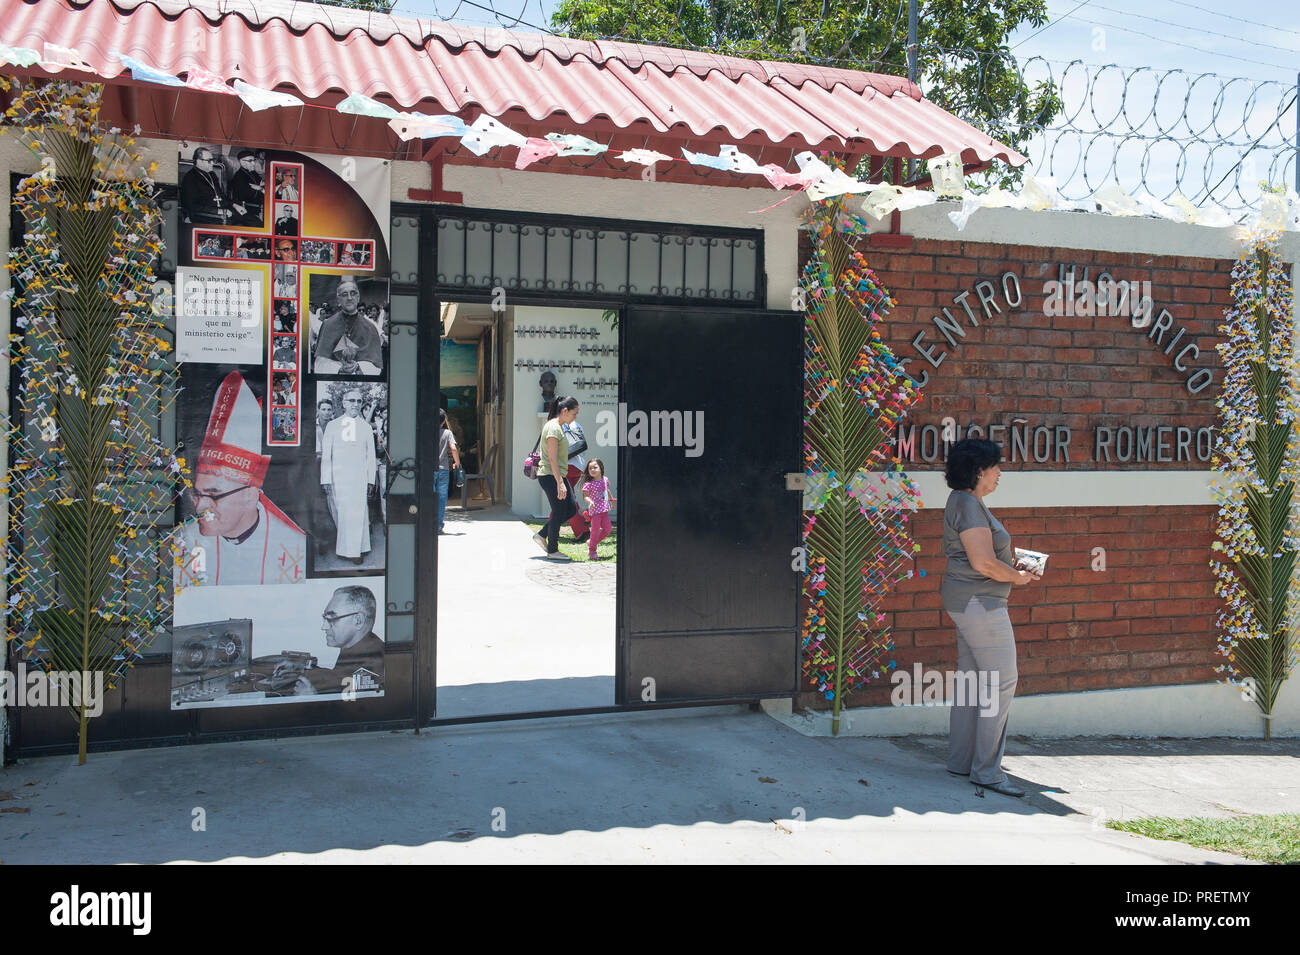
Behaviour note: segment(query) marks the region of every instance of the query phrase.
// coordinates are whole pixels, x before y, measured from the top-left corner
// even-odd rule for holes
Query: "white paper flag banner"
[[[464,136],[469,128],[459,117],[452,115],[432,115],[413,113],[403,113],[389,121],[389,125],[404,142],[416,138],[430,138],[447,135]]]
[[[694,153],[682,148],[681,152],[690,164],[722,170],[731,170],[731,163],[726,159],[722,157],[715,157],[700,153]]]
[[[819,159],[810,150],[796,154],[795,158],[800,170],[800,177],[805,185],[830,176],[833,170]]]
[[[639,148],[622,152],[617,158],[624,162],[652,166],[659,161],[671,161],[673,157],[651,150]]]
[[[1260,206],[1257,218],[1257,226],[1267,231],[1282,230],[1296,230],[1297,215],[1300,211],[1300,198],[1294,190],[1290,190],[1284,195],[1268,192],[1261,193]]]
[[[522,147],[526,142],[526,138],[498,121],[484,114],[479,116],[459,141],[477,156],[482,156],[491,149],[502,146],[511,146]]]
[[[587,156],[598,155],[605,152],[608,147],[581,136],[568,134],[548,133],[546,139],[560,146],[559,157],[580,155]]]
[[[958,231],[963,231],[970,217],[982,204],[980,196],[968,192],[963,196],[961,210],[949,212],[948,217],[954,224]]]
[[[0,62],[23,67],[30,67],[40,62],[41,57],[38,52],[29,48],[16,48],[0,45]]]
[[[759,167],[754,159],[740,151],[737,145],[723,145],[720,149],[719,157],[728,161],[731,171],[744,174],[763,174],[763,169]]]
[[[873,191],[863,203],[863,211],[872,218],[879,219],[895,211],[906,211],[935,203],[938,198],[933,192],[918,190],[913,187],[902,187],[884,184]]]
[[[515,168],[521,170],[541,159],[557,155],[560,150],[559,145],[546,139],[529,137],[523,146],[519,147],[519,152],[515,162]]]
[[[770,163],[760,168],[760,172],[775,189],[783,189],[793,186],[802,187],[807,183],[802,173],[791,173],[775,163]]]
[[[1197,223],[1213,228],[1223,228],[1233,226],[1237,224],[1230,214],[1218,207],[1209,207],[1198,211]]]
[[[335,107],[338,112],[379,118],[392,119],[400,116],[398,111],[369,97],[354,93],[339,103]]]
[[[1094,195],[1094,199],[1106,213],[1119,216],[1142,215],[1142,209],[1117,183],[1112,182]]]
[[[157,83],[163,85],[179,87],[186,85],[179,77],[164,72],[148,65],[134,58],[112,50],[110,54],[114,56],[131,71],[132,77],[136,81]]]
[[[1052,208],[1056,208],[1062,206],[1062,200],[1056,188],[1055,180],[1049,176],[1041,179],[1026,175],[1024,179],[1021,196],[1026,203],[1026,208],[1036,211]]]
[[[809,199],[817,201],[849,193],[864,193],[872,191],[875,186],[852,178],[840,170],[833,169],[821,161],[810,151],[805,151],[796,155],[796,161],[800,167],[801,177],[809,184],[807,190]]]
[[[77,50],[59,46],[46,42],[43,48],[42,65],[46,67],[67,68],[88,72],[95,72],[82,58]]]
[[[927,161],[935,195],[956,198],[962,196],[964,184],[963,165],[959,153],[946,153]]]
[[[1178,222],[1186,222],[1186,215],[1179,210],[1163,202],[1148,194],[1139,194],[1134,197],[1136,202],[1146,214]]]
[[[980,196],[982,206],[986,208],[1009,208],[1022,209],[1027,207],[1027,200],[1018,195],[1007,190],[996,187]]]
[[[251,85],[240,79],[235,79],[233,83],[234,91],[249,108],[255,112],[274,107],[281,107],[304,106],[303,101],[291,94],[262,89]]]
[[[900,196],[895,207],[896,211],[908,211],[937,203],[939,197],[931,191],[919,189],[912,187],[903,187],[903,192]]]
[[[860,194],[874,191],[878,186],[857,180],[841,171],[832,169],[830,175],[812,182],[807,189],[807,193],[810,200],[818,201],[846,194]]]
[[[191,68],[187,73],[185,85],[189,88],[206,92],[218,93],[228,95],[235,95],[235,91],[228,85],[222,77],[198,66]]]
[[[1194,223],[1198,221],[1199,211],[1195,206],[1179,193],[1175,193],[1169,199],[1169,203],[1182,214],[1182,221],[1190,223]]]

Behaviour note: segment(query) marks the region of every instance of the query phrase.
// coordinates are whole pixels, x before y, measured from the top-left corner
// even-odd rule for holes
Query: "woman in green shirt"
[[[577,511],[573,490],[567,481],[568,441],[562,426],[572,423],[578,415],[579,403],[575,397],[557,397],[550,407],[548,419],[542,427],[540,443],[541,455],[538,471],[538,481],[547,497],[552,511],[543,533],[536,534],[533,539],[546,552],[546,559],[558,562],[570,562],[571,558],[558,551],[560,529]]]

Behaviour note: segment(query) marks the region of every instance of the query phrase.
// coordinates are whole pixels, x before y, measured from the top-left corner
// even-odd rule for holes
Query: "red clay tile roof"
[[[924,99],[915,85],[898,76],[729,57],[640,44],[584,41],[397,17],[287,0],[20,0],[6,0],[0,43],[42,50],[44,42],[75,49],[102,76],[124,75],[109,94],[110,109],[158,134],[211,139],[214,131],[240,141],[394,155],[410,152],[381,121],[314,110],[250,114],[234,99],[131,82],[112,50],[181,76],[196,65],[222,77],[296,93],[307,101],[330,107],[350,93],[361,93],[403,110],[459,113],[468,120],[485,112],[531,136],[553,131],[581,133],[597,140],[652,145],[666,152],[733,141],[786,166],[791,152],[822,148],[843,154],[928,157],[957,150],[973,166],[996,158],[1019,165],[1025,158]]]

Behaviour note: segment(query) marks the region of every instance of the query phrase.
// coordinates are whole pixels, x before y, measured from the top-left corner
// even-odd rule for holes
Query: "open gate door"
[[[803,472],[802,443],[803,314],[792,312],[632,306],[623,313],[620,396],[626,408],[627,434],[620,434],[620,585],[616,701],[621,704],[700,702],[792,696],[797,690],[799,573],[792,569],[792,549],[799,545],[802,493],[786,489],[786,473]],[[677,446],[653,446],[653,442],[680,419]],[[637,434],[638,411],[646,415],[644,433]]]

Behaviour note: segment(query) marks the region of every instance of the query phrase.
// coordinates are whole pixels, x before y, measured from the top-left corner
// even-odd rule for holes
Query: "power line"
[[[1079,20],[1079,22],[1132,34],[1161,43],[1183,47],[1208,56],[1220,57],[1282,70],[1293,71],[1295,66],[1285,66],[1278,64],[1210,50],[1167,38],[1156,36],[1119,25],[1089,20]]]
[[[1300,31],[1291,30],[1251,20],[1222,13],[1218,11],[1180,0],[1168,0],[1172,3],[1228,19],[1271,30],[1300,36]]]
[[[1013,50],[1049,29],[1053,26],[1068,18],[1075,12],[1092,1],[1090,0],[1084,0],[1060,18],[1053,20],[1037,31],[1019,42],[1015,46],[1011,48]]]
[[[1207,190],[1207,197],[1211,195],[1234,171],[1238,169],[1264,138],[1290,109],[1292,105],[1296,103],[1297,96],[1293,95],[1291,100],[1283,109],[1279,110],[1278,119],[1248,147],[1238,160],[1211,189]]]
[[[1229,40],[1268,48],[1292,54],[1300,54],[1298,50],[1226,34],[1218,31],[1183,25],[1175,22],[1107,7],[1096,3],[1095,9],[1135,18],[1173,27],[1191,32],[1199,32]]]

